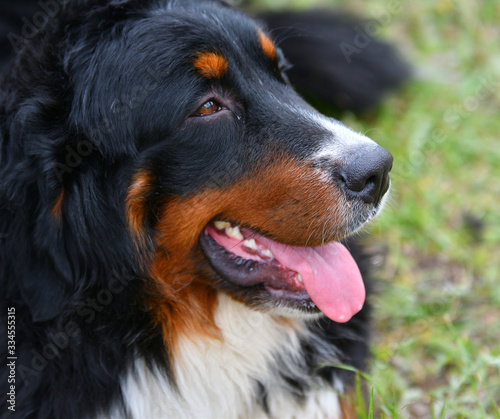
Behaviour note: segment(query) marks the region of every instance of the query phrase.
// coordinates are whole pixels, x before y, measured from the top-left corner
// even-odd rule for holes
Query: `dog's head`
[[[237,10],[215,1],[152,4],[123,2],[70,13],[51,29],[63,39],[40,52],[40,57],[24,57],[18,65],[22,72],[43,64],[53,69],[45,75],[37,69],[28,90],[20,89],[13,126],[29,119],[30,123],[21,130],[12,130],[17,136],[29,134],[45,152],[34,158],[44,159],[40,193],[48,201],[42,224],[57,232],[45,239],[55,242],[44,245],[56,265],[64,252],[67,267],[61,270],[72,287],[88,266],[99,265],[100,276],[110,264],[131,265],[149,279],[148,303],[158,320],[173,330],[176,317],[189,327],[202,316],[208,319],[219,291],[249,306],[282,315],[307,316],[321,311],[335,321],[345,322],[361,309],[366,294],[358,268],[347,250],[340,242],[378,214],[388,190],[392,156],[365,136],[353,132],[338,121],[321,115],[297,95],[286,79],[286,60],[264,27]],[[43,100],[36,101],[34,90],[43,91]],[[55,241],[64,237],[65,242],[63,251]],[[19,142],[27,150],[26,138]]]

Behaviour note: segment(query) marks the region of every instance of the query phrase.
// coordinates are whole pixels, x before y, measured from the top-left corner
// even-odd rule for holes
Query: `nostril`
[[[378,180],[376,176],[370,176],[366,181],[364,187],[366,187],[372,185],[376,185],[378,182]]]
[[[361,192],[372,185],[377,183],[377,179],[376,176],[372,176],[366,179],[362,176],[357,176],[357,174],[341,172],[338,177],[341,183],[345,185],[350,191],[357,192]]]

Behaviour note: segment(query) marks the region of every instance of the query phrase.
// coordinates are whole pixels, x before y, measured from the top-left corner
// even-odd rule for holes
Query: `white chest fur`
[[[127,413],[132,419],[262,419],[266,418],[287,419],[297,418],[318,419],[335,419],[341,417],[338,395],[331,389],[316,387],[309,391],[305,400],[299,403],[286,382],[276,370],[276,364],[285,365],[292,374],[295,368],[299,377],[304,360],[299,343],[299,331],[283,322],[268,315],[250,309],[226,296],[221,294],[216,312],[216,321],[223,334],[223,341],[214,340],[198,342],[184,338],[181,342],[180,351],[181,357],[177,359],[174,367],[178,390],[174,389],[163,372],[158,369],[152,371],[141,358],[136,361],[133,368],[123,380],[122,387]],[[258,402],[258,381],[268,389],[267,401],[268,412],[264,411]],[[116,418],[124,416],[115,414]]]

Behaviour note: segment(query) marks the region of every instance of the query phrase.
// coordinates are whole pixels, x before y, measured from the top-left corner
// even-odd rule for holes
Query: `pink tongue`
[[[318,247],[307,247],[289,246],[275,242],[264,237],[259,237],[259,241],[269,248],[277,260],[290,270],[300,273],[305,287],[311,299],[324,314],[335,322],[346,322],[362,308],[365,300],[365,287],[358,267],[348,250],[338,242],[334,242]]]

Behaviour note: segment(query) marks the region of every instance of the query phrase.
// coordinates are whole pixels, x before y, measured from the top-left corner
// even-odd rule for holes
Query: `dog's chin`
[[[325,314],[334,321],[341,322],[347,321],[362,308],[365,292],[360,273],[353,259],[343,245],[334,241],[321,246],[309,247],[292,246],[277,242],[254,231],[225,221],[210,222],[204,229],[199,240],[200,246],[217,280],[217,285],[248,304],[276,315],[292,318],[314,319]]]

